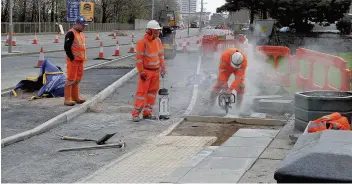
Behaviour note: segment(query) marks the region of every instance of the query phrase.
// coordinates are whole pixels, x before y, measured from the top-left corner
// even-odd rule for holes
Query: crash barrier
[[[274,61],[273,72],[263,71],[265,72],[263,80],[266,83],[283,86],[284,87],[296,87],[296,89],[311,90],[338,90],[347,91],[352,88],[352,71],[348,69],[346,61],[339,57],[306,49],[300,48],[296,50],[296,55],[290,56],[291,52],[289,48],[280,46],[258,46],[257,51],[267,56],[268,56],[267,63],[271,56]],[[234,39],[221,40],[215,39],[214,41],[214,37],[203,37],[201,47],[202,51],[207,53],[211,52],[222,51],[228,48],[234,47],[239,48],[243,46],[240,42]],[[340,79],[340,86],[332,86],[328,78]],[[279,73],[279,66],[283,66],[286,64],[285,73]],[[308,66],[306,67],[302,67],[301,61],[307,62]],[[308,69],[308,76],[303,78],[303,73]],[[333,73],[329,71],[336,68],[339,74]],[[291,77],[293,74],[295,78],[295,82],[291,84]],[[316,84],[314,79],[316,78],[322,84]],[[282,63],[282,59],[286,60],[287,63]],[[320,69],[320,71],[318,67],[324,67]],[[318,75],[322,76],[317,78]]]

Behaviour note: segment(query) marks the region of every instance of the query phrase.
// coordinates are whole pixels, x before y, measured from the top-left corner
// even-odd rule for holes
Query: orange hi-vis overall
[[[82,79],[84,68],[84,63],[87,59],[86,53],[85,38],[84,33],[82,32],[78,32],[74,29],[73,28],[68,31],[72,31],[74,34],[74,40],[71,48],[74,56],[74,60],[72,62],[66,55],[67,73],[67,80],[72,81],[79,81]]]
[[[347,118],[340,115],[342,114],[336,112],[329,115],[324,116],[316,120],[312,121],[310,121],[310,123],[308,127],[308,132],[311,133],[317,132],[329,129],[336,130],[350,130],[350,128],[351,128]]]
[[[146,34],[143,39],[138,41],[136,47],[136,67],[139,73],[138,78],[138,85],[135,98],[134,104],[134,108],[132,112],[132,117],[138,117],[143,108],[143,116],[148,116],[152,115],[152,110],[159,88],[159,82],[160,68],[165,67],[164,52],[163,46],[161,40],[158,38],[152,40],[150,35]],[[140,74],[143,72],[147,74],[147,78],[145,81],[140,78]]]
[[[243,95],[245,91],[245,87],[244,83],[245,73],[247,66],[247,58],[245,54],[240,50],[236,48],[231,48],[226,50],[222,53],[222,54],[219,65],[219,73],[218,77],[217,82],[213,87],[212,92],[215,93],[219,93],[222,89],[226,89],[228,88],[228,84],[227,83],[231,74],[235,74],[235,79],[231,85],[230,88],[236,90],[238,95]],[[240,68],[236,68],[232,67],[231,62],[231,57],[233,53],[238,52],[239,52],[243,55],[244,59],[242,64]]]

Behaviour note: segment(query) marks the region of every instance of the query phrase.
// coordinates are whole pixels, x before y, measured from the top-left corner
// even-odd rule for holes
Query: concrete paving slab
[[[278,160],[283,160],[289,152],[291,150],[283,149],[267,148],[260,156],[259,158],[265,159]]]
[[[258,160],[249,171],[246,172],[239,181],[239,183],[276,183],[276,181],[274,178],[274,173],[278,167],[282,160],[259,159]]]
[[[255,158],[243,158],[223,157],[217,157],[209,156],[196,166],[196,168],[205,169],[220,169],[239,170],[248,170],[256,160]]]
[[[161,183],[176,183],[190,171],[193,167],[182,167],[178,168],[174,171],[168,176],[164,179],[163,179]]]
[[[182,165],[182,167],[195,167],[202,161],[206,158],[212,153],[213,153],[214,150],[203,150],[201,151],[196,155],[192,157],[192,158]]]
[[[235,137],[269,137],[273,138],[278,134],[279,130],[260,129],[240,129],[232,136]]]
[[[219,169],[204,169],[194,168],[185,175],[178,183],[236,183],[241,177],[244,171],[245,170],[239,170]]]
[[[226,157],[243,158],[258,158],[263,151],[264,151],[265,147],[220,147],[212,153],[211,156],[218,157]]]
[[[287,139],[277,139],[277,138],[273,140],[268,147],[269,148],[285,149],[289,150],[290,149],[293,147],[294,143],[293,141],[288,138]],[[286,136],[288,137],[288,135]]]
[[[221,146],[228,147],[240,146],[253,147],[267,147],[272,140],[272,138],[266,137],[259,138],[253,137],[254,138],[250,137],[248,138],[246,137],[231,137]]]

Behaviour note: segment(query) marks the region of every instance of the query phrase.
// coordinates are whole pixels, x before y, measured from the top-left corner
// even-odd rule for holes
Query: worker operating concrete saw
[[[245,91],[245,81],[244,83],[246,68],[247,70],[247,57],[245,53],[241,50],[237,48],[231,48],[224,51],[221,56],[219,66],[218,68],[219,70],[218,78],[216,83],[213,87],[210,96],[210,104],[212,107],[215,103],[217,97],[222,90],[224,93],[231,94],[234,89],[237,93],[236,100],[236,105],[237,109],[240,109],[241,104],[243,100],[243,96]],[[235,75],[235,79],[229,87],[227,82],[232,74]]]

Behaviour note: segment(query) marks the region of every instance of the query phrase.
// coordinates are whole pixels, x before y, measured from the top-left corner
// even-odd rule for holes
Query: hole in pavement
[[[240,128],[253,129],[279,129],[282,127],[280,126],[267,126],[249,125],[239,124],[238,122],[228,123],[220,123],[204,122],[200,122],[184,121],[181,123],[168,134],[168,136],[204,136],[217,137],[217,140],[210,146],[220,146],[236,133]]]

